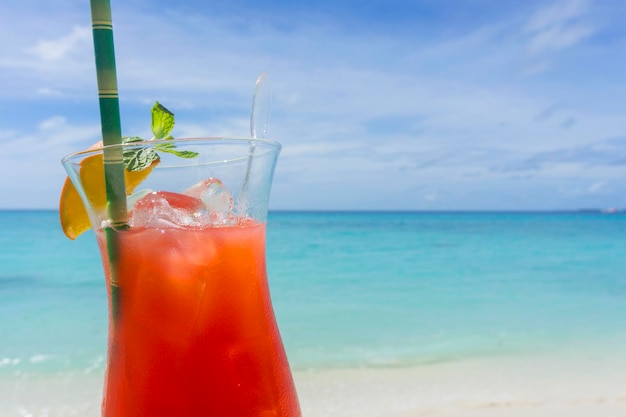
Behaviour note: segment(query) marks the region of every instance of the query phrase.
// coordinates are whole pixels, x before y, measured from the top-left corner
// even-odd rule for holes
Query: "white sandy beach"
[[[304,417],[445,417],[452,416],[471,417],[492,416],[515,417],[553,417],[557,416],[580,417],[622,417],[626,415],[626,361],[614,357],[610,359],[571,357],[510,357],[479,359],[419,366],[411,368],[377,368],[300,371],[295,374]],[[0,417],[47,417],[68,416],[99,417],[99,399],[101,380],[99,375],[76,375],[50,380],[23,378],[4,379],[0,381]]]
[[[481,359],[403,369],[371,369],[313,372],[297,376],[304,417],[391,417],[452,416],[475,417],[481,416],[540,417],[568,416],[573,417],[626,416],[626,362],[608,361],[572,362],[537,357],[533,358],[499,358]]]

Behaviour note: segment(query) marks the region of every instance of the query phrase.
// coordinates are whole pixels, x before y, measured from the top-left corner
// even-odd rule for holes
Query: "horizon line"
[[[534,214],[566,213],[593,214],[626,214],[626,208],[579,208],[575,209],[271,209],[267,211],[270,213],[338,213],[382,213],[380,214],[389,213],[448,213],[452,214],[457,213],[472,213],[517,214]],[[59,208],[4,208],[0,207],[0,212],[59,212]]]

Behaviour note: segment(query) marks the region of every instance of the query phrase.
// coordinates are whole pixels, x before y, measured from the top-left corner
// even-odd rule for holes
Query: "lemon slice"
[[[61,194],[59,206],[61,227],[66,236],[73,240],[91,227],[91,222],[78,192],[68,176],[65,181]],[[87,157],[81,161],[79,175],[85,193],[91,205],[97,210],[103,210],[106,205],[106,195],[103,158],[102,154]],[[133,191],[150,173],[159,161],[155,160],[151,165],[140,171],[125,171],[126,194],[130,195]]]

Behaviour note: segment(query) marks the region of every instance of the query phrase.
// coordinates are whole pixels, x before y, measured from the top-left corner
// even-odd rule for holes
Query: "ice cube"
[[[133,209],[130,213],[129,220],[129,226],[134,227],[171,228],[194,227],[202,225],[198,220],[198,212],[203,212],[203,204],[201,200],[186,195],[168,192],[151,192],[136,202]]]
[[[127,197],[127,208],[128,210],[132,210],[137,202],[138,201],[142,199],[149,194],[153,193],[153,190],[149,189],[141,189],[143,190],[135,191],[134,193]]]
[[[232,196],[221,180],[214,178],[208,178],[194,185],[185,191],[184,194],[201,200],[206,211],[204,221],[212,225],[230,225],[236,223],[236,218],[232,212],[234,204]]]

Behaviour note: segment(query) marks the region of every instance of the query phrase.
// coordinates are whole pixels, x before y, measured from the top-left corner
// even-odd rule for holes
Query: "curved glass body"
[[[297,417],[301,415],[291,374],[272,308],[265,269],[265,224],[269,194],[274,167],[280,148],[277,142],[218,138],[136,143],[124,148],[125,155],[135,155],[147,148],[157,152],[158,162],[127,200],[127,227],[112,229],[105,208],[96,203],[82,169],[85,158],[101,158],[102,150],[82,152],[65,158],[63,163],[87,208],[100,247],[109,293],[109,333],[103,411],[105,417],[161,416],[264,417]],[[185,159],[169,153],[170,145],[196,156]]]

